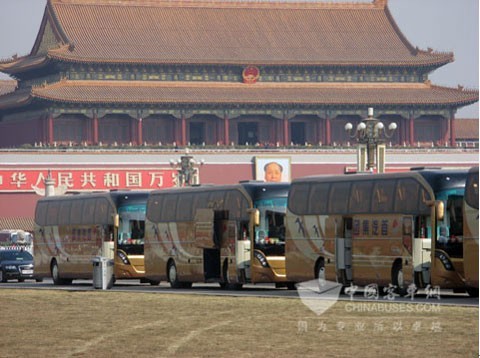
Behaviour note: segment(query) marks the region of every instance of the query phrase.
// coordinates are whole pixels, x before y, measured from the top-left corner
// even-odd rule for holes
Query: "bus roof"
[[[271,197],[273,195],[279,197],[288,197],[288,191],[290,187],[290,183],[273,183],[253,181],[243,182],[240,183],[245,189],[251,197],[256,199],[260,199],[265,196]]]
[[[441,190],[447,188],[460,188],[465,186],[466,176],[468,169],[422,169],[403,172],[387,173],[378,174],[368,173],[334,175],[312,176],[296,179],[291,184],[310,182],[348,181],[367,180],[376,180],[396,178],[413,178],[421,176],[426,181],[427,181],[434,191]]]
[[[419,172],[431,186],[434,191],[439,191],[444,189],[461,188],[465,187],[467,172],[469,171],[466,169],[454,169],[452,170],[423,170],[419,171]]]
[[[478,175],[479,171],[479,167],[477,166],[473,166],[475,167],[470,168],[469,173],[477,173]]]
[[[218,190],[235,189],[239,189],[242,187],[238,184],[226,185],[213,185],[207,184],[209,185],[200,185],[181,187],[174,187],[156,190],[151,192],[151,194],[161,194],[174,193],[195,192],[200,191],[200,192],[208,190]]]
[[[92,192],[80,193],[71,195],[51,196],[42,198],[38,201],[52,201],[77,199],[92,198],[101,197],[110,198],[117,206],[127,198],[135,199],[135,201],[144,202],[147,200],[149,193],[148,191],[134,191],[124,190],[119,191],[115,191],[105,192]]]
[[[149,196],[149,191],[112,191],[108,193],[117,207],[121,205],[126,203],[133,204],[141,204],[146,202]]]

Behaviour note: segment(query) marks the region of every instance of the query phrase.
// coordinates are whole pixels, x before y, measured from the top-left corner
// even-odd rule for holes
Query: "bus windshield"
[[[257,200],[254,202],[255,208],[259,209],[260,213],[260,225],[256,228],[255,237],[255,248],[263,251],[266,256],[282,256],[285,252],[285,219],[287,203],[287,197],[280,198],[273,198]]]
[[[124,205],[119,207],[118,210],[120,220],[118,234],[117,249],[122,250],[128,255],[143,255],[144,251],[144,242],[145,222],[146,204],[133,204],[129,205]]]
[[[439,192],[436,196],[439,200],[443,200],[445,205],[445,214],[443,219],[437,223],[437,248],[441,249],[448,253],[452,257],[463,257],[463,210],[462,210],[464,194],[464,189],[452,189]]]

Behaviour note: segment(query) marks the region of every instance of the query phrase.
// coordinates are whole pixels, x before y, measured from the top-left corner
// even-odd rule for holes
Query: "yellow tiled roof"
[[[291,65],[306,66],[310,65],[361,66],[373,65],[386,66],[440,66],[453,60],[453,54],[419,50],[410,44],[396,24],[384,0],[375,0],[371,3],[294,2],[250,1],[237,1],[111,0],[49,0],[40,31],[45,31],[47,22],[55,35],[56,45],[50,45],[46,58],[79,62],[116,63],[278,65]],[[30,65],[21,58],[14,61],[0,64],[0,68],[11,66],[13,62],[25,66]],[[42,37],[40,32],[31,55],[37,57]]]
[[[253,84],[214,82],[122,81],[75,81],[63,80],[57,83],[40,87],[35,87],[32,92],[32,97],[61,102],[94,103],[142,103],[163,104],[188,103],[201,104],[212,103],[235,104],[290,104],[321,105],[366,104],[371,105],[394,104],[441,104],[464,105],[478,101],[478,91],[435,86],[428,83],[413,83],[409,84],[389,83],[279,83],[260,82]]]
[[[26,231],[33,232],[34,230],[34,221],[33,217],[0,217],[0,228],[3,229],[18,229]]]

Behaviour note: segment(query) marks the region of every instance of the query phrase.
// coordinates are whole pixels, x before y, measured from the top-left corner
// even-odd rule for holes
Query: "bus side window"
[[[372,201],[372,211],[375,213],[388,213],[393,211],[393,204],[395,191],[395,180],[387,179],[389,180],[379,180],[375,182],[374,189],[374,193]]]

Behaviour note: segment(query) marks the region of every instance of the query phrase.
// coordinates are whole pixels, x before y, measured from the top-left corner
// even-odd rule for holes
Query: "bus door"
[[[404,229],[404,235],[408,230],[408,221],[410,220],[414,229],[413,232],[413,242],[412,246],[413,256],[413,264],[415,276],[422,281],[418,283],[430,284],[431,255],[431,238],[428,237],[427,232],[427,216],[418,216],[414,218],[412,217],[404,217],[403,221]]]
[[[249,281],[251,278],[251,264],[252,256],[251,249],[252,245],[249,236],[249,225],[248,221],[240,221],[240,234],[236,236],[235,249],[235,256],[237,267],[237,272],[240,272],[246,281]]]
[[[220,251],[222,235],[221,226],[222,212],[215,211],[211,209],[198,209],[195,215],[195,245],[203,250],[203,266],[204,278],[206,282],[218,282],[221,280],[220,259]]]
[[[344,218],[344,231],[342,237],[337,237],[335,241],[336,263],[336,268],[337,276],[344,285],[352,281],[353,277],[352,266],[352,218]]]

